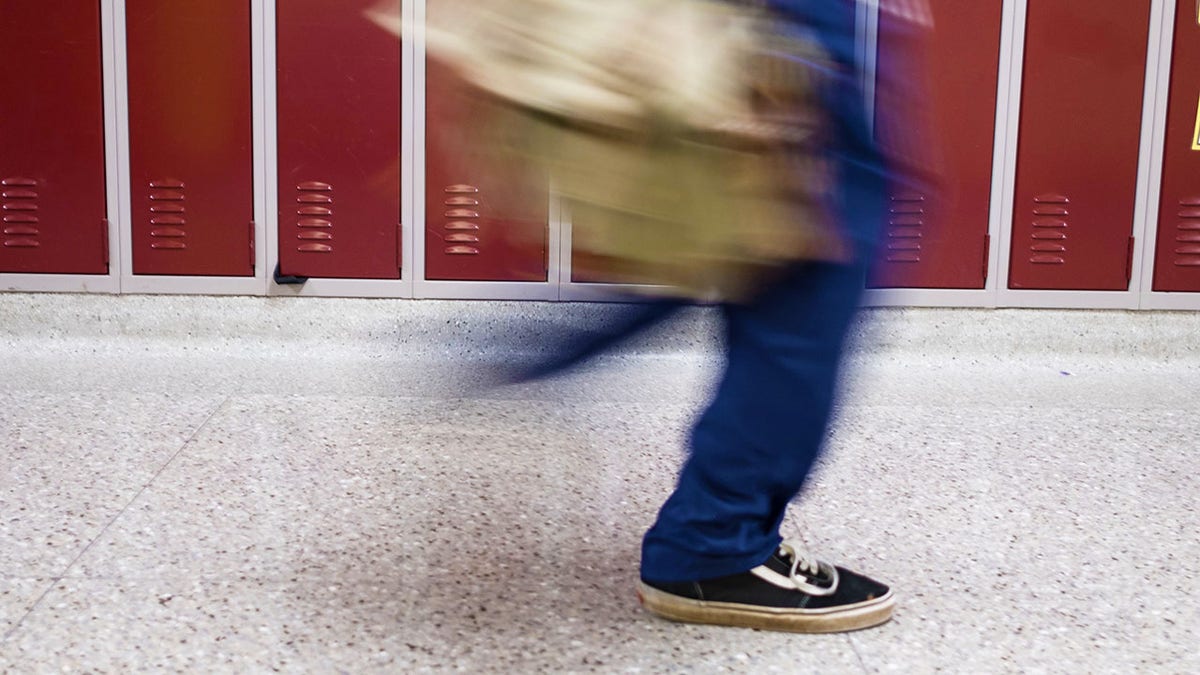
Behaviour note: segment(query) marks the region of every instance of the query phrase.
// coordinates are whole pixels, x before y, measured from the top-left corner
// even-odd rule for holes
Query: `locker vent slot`
[[[1071,201],[1068,196],[1057,194],[1042,194],[1034,197],[1034,202],[1030,251],[1032,252],[1029,262],[1035,265],[1065,265],[1067,261],[1067,246],[1070,212],[1068,207]]]
[[[150,248],[156,250],[187,250],[186,208],[184,205],[186,184],[182,181],[170,178],[153,180],[149,184],[151,239]]]
[[[332,214],[332,206],[334,202],[332,185],[324,182],[316,181],[305,181],[296,185],[297,193],[296,201],[298,205],[296,226],[298,230],[296,237],[300,242],[296,250],[303,253],[333,253],[332,243],[334,239]]]
[[[1181,208],[1178,213],[1177,231],[1176,232],[1173,264],[1178,267],[1200,267],[1200,197],[1188,197],[1180,200]]]
[[[2,225],[0,232],[0,245],[6,248],[40,248],[39,231],[37,180],[17,177],[11,177],[0,180],[0,210]]]
[[[920,263],[922,247],[921,241],[924,235],[925,195],[913,193],[891,196],[887,234],[886,261],[892,263]]]
[[[449,233],[444,236],[444,254],[452,256],[471,256],[480,255],[480,226],[478,222],[480,218],[480,201],[478,197],[479,187],[467,184],[454,184],[443,187],[443,191],[447,196],[444,200],[445,209],[442,216],[446,219],[442,227]]]

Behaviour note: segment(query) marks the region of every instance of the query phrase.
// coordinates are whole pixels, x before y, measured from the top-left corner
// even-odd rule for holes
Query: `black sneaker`
[[[794,541],[784,541],[774,555],[760,566],[740,574],[694,582],[660,583],[641,580],[638,590],[640,601],[647,610],[670,620],[806,633],[844,632],[876,626],[890,620],[895,604],[894,594],[887,586],[862,575],[809,558]]]

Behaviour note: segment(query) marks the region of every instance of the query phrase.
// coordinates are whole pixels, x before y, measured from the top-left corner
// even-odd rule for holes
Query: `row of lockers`
[[[1028,2],[1008,277],[1011,289],[1122,290],[1130,286],[1139,159],[1152,0],[1038,0]],[[249,0],[125,0],[132,258],[134,275],[253,276],[255,256],[251,6]],[[275,10],[279,272],[295,277],[397,279],[401,271],[402,112],[401,44],[364,15],[378,0],[277,0]],[[99,0],[5,0],[0,25],[0,87],[0,273],[105,274],[108,269],[101,9]],[[878,61],[883,76],[894,57],[922,53],[932,87],[921,101],[880,101],[881,105],[919,104],[937,131],[944,179],[936,194],[897,193],[885,231],[884,251],[869,283],[874,287],[983,289],[992,243],[989,236],[1004,0],[931,0],[936,28],[918,45],[883,21],[879,28]],[[433,65],[426,71],[424,156],[425,278],[432,280],[546,281],[548,194],[535,189],[516,196],[509,172],[465,151],[461,132],[471,127],[471,112]],[[1152,290],[1200,292],[1200,19],[1192,3],[1178,2]],[[501,196],[507,207],[502,215],[493,205]]]

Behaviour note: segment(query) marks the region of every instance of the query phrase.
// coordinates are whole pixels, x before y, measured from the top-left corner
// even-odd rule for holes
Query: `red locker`
[[[937,184],[929,188],[896,189],[891,196],[891,208],[882,233],[880,256],[869,278],[870,287],[943,288],[983,288],[987,279],[988,234],[1003,0],[930,0],[934,28],[925,32],[904,31],[887,11],[881,13],[878,55],[880,85],[877,101],[879,124],[886,125],[890,117],[902,122],[915,116],[926,120],[937,140],[936,159]],[[927,82],[921,87],[912,73],[896,72],[894,68],[917,69]],[[890,91],[890,86],[909,83],[912,90]]]
[[[246,0],[126,0],[130,134],[130,160],[134,274],[252,276],[254,261],[251,50],[250,3]]]
[[[108,273],[103,88],[99,0],[2,0],[0,10],[0,106],[0,272],[91,274]]]
[[[277,10],[279,205],[279,272],[285,276],[396,279],[400,274],[400,205],[401,45],[395,36],[366,17],[366,12],[377,8],[379,0],[279,0]]]
[[[1132,227],[1135,202],[1151,0],[1039,0],[1029,3],[1014,213],[1010,286],[1017,289],[1127,290],[1133,251]]]
[[[1168,112],[1153,289],[1157,291],[1181,291],[1200,292],[1200,11],[1194,3],[1179,2],[1176,20],[1173,60]]]
[[[546,281],[549,189],[546,180],[532,177],[526,167],[514,164],[512,158],[493,151],[492,142],[472,134],[488,119],[468,90],[444,67],[430,59],[426,73],[426,278],[433,280]]]

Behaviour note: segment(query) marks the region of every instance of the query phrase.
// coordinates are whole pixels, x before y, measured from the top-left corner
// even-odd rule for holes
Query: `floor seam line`
[[[65,579],[70,571],[110,529],[129,509],[152,484],[156,481],[184,450],[208,425],[215,416],[229,404],[233,396],[226,396],[179,446],[176,450],[141,487],[129,500],[103,527],[72,560],[60,574],[50,575],[50,582],[45,589],[29,607],[0,638],[0,645],[7,643],[29,617],[41,604],[58,583]]]
[[[869,675],[872,671],[868,666],[856,640],[849,633],[843,636],[858,661],[864,675]]]

